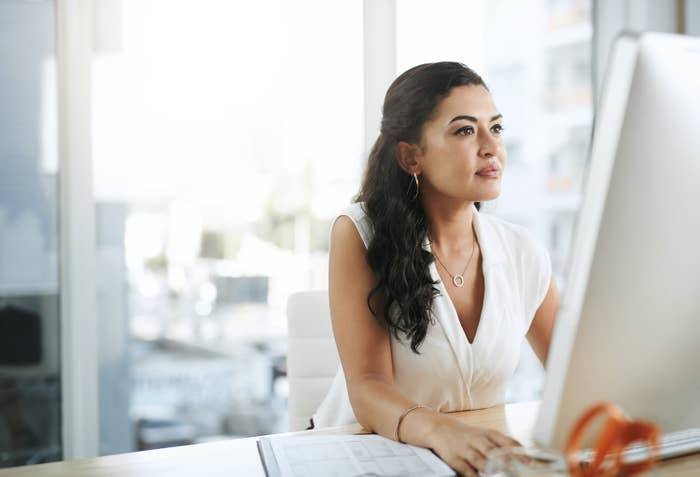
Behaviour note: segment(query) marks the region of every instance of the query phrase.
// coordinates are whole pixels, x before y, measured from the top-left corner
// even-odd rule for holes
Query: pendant
[[[456,287],[463,287],[464,283],[464,279],[462,275],[455,275],[453,278],[453,282]]]

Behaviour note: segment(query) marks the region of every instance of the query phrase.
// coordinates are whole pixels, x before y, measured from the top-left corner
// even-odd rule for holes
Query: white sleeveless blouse
[[[535,313],[544,299],[551,280],[551,263],[547,251],[525,228],[474,210],[474,227],[481,250],[485,288],[482,311],[473,343],[469,343],[452,302],[441,280],[434,261],[430,266],[431,277],[441,283],[436,285],[441,294],[433,299],[432,311],[435,321],[428,328],[425,340],[419,348],[420,355],[413,353],[405,336],[391,337],[391,347],[395,388],[408,398],[442,412],[460,411],[490,407],[504,402],[506,388],[519,360],[520,348]],[[349,399],[342,367],[340,366],[329,391],[313,418],[316,428],[348,424],[356,421]],[[366,248],[372,237],[372,227],[360,203],[354,203],[338,216],[346,215],[352,219]],[[427,238],[423,249],[431,251]]]

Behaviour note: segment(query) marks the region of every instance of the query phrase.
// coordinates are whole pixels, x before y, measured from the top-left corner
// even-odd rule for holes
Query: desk
[[[260,477],[265,475],[260,462],[256,445],[256,437],[139,452],[67,462],[60,462],[0,470],[0,477],[34,476],[39,477],[182,477],[195,475],[203,477]],[[525,445],[532,445],[530,436],[536,417],[538,402],[531,402],[498,406],[488,409],[456,413],[459,418],[472,425],[487,427],[509,434]],[[700,476],[700,454],[663,462],[657,469],[656,477],[695,477]],[[287,435],[357,433],[363,430],[357,425],[291,433]]]

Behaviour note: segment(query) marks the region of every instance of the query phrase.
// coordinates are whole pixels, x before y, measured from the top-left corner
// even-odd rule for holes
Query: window
[[[110,386],[115,406],[102,405],[101,427],[119,429],[102,438],[102,453],[151,448],[228,436],[255,435],[285,430],[286,299],[293,291],[327,287],[327,255],[330,220],[356,194],[365,162],[365,109],[362,1],[329,5],[321,0],[248,2],[126,0],[106,17],[120,20],[98,23],[98,50],[94,64],[93,112],[95,179],[102,298],[111,304],[100,308],[101,337],[110,336],[115,366],[101,372],[101,386]],[[564,287],[566,258],[579,197],[591,117],[590,68],[590,5],[586,2],[452,1],[429,2],[400,0],[395,4],[395,75],[420,62],[449,59],[464,62],[483,75],[505,117],[505,139],[510,156],[502,197],[485,207],[490,212],[531,228],[549,248],[560,288]],[[524,357],[508,395],[509,401],[539,397],[543,369],[531,352]],[[131,421],[137,432],[117,424]]]
[[[61,408],[60,318],[59,239],[57,224],[58,202],[58,155],[56,118],[57,102],[56,81],[55,2],[32,2],[9,0],[0,3],[0,161],[0,468],[60,460],[63,455]]]
[[[125,0],[98,24],[98,50],[93,67],[94,161],[102,293],[111,306],[99,308],[101,335],[111,337],[114,367],[102,370],[101,385],[109,388],[114,406],[102,406],[101,427],[118,430],[103,436],[101,454],[193,442],[224,436],[256,435],[286,430],[286,298],[294,291],[327,287],[327,255],[330,220],[356,194],[363,165],[364,133],[362,2],[331,4],[319,0],[258,2]],[[126,425],[131,419],[136,429],[136,442]]]

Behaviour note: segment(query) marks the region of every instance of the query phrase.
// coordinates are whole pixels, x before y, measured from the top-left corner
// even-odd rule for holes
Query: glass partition
[[[58,166],[56,109],[55,6],[53,1],[2,0],[0,4],[0,467],[55,461],[61,458],[60,337],[57,210],[58,202]]]

